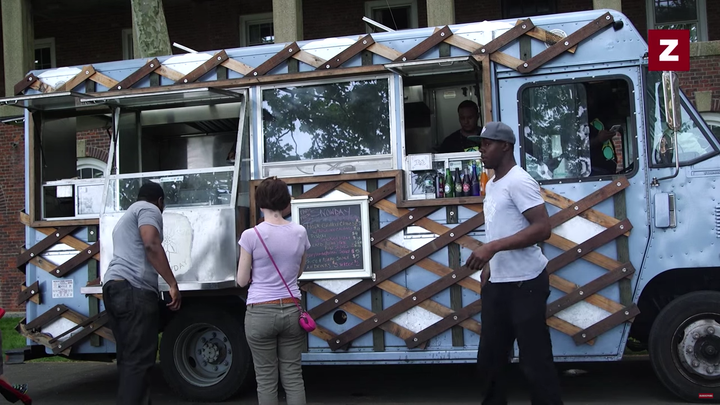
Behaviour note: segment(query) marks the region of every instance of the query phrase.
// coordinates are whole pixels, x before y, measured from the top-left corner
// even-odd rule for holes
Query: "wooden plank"
[[[72,78],[67,81],[61,86],[57,88],[58,92],[68,91],[72,91],[76,87],[94,74],[95,70],[92,65],[87,65],[82,68],[80,73],[79,73]]]
[[[118,85],[118,81],[115,80],[101,73],[96,71],[93,75],[88,78],[94,82],[102,85],[110,89],[114,88]]]
[[[397,190],[397,185],[394,179],[383,186],[372,191],[368,195],[368,200],[372,206],[375,201],[379,201],[393,194],[396,194]]]
[[[547,316],[549,317],[583,300],[588,295],[594,294],[616,282],[634,273],[635,270],[631,263],[627,262],[621,266],[601,276],[570,293],[548,304],[547,309]]]
[[[88,315],[92,317],[98,315],[100,312],[100,300],[96,297],[91,295],[87,296],[88,304]],[[87,270],[88,280],[99,280],[100,278],[98,262],[97,260],[92,259],[88,261]],[[98,238],[98,227],[88,227],[87,232],[87,240],[91,243],[97,242]],[[100,347],[101,343],[100,337],[96,334],[90,335],[90,344],[94,347]]]
[[[228,58],[221,63],[221,67],[222,66],[241,74],[244,76],[245,75],[253,70],[253,67],[239,61],[235,60],[231,58]]]
[[[535,27],[533,22],[528,18],[515,26],[476,50],[473,54],[492,54],[518,38]]]
[[[577,245],[573,248],[555,257],[548,262],[547,267],[548,274],[551,274],[572,262],[584,256],[588,253],[614,240],[632,226],[628,220],[624,220],[618,224],[601,232],[589,239]]]
[[[398,207],[408,208],[409,207],[423,207],[434,206],[439,207],[453,205],[481,205],[484,197],[472,196],[470,197],[437,198],[421,200],[402,200],[397,203]]]
[[[26,250],[16,257],[16,267],[20,267],[24,265],[34,257],[40,255],[51,247],[59,243],[61,239],[77,230],[79,228],[70,226],[71,227],[60,227],[55,233],[50,233],[44,238],[29,249]]]
[[[39,281],[37,281],[28,287],[24,285],[21,286],[21,291],[18,295],[15,301],[15,305],[19,306],[30,300],[36,304],[40,304],[40,291]]]
[[[494,62],[515,70],[519,70],[517,68],[526,62],[522,60],[509,55],[499,51],[490,55],[490,60]]]
[[[599,253],[593,251],[582,257],[582,259],[608,270],[611,270],[621,265],[621,262],[610,258]],[[554,233],[552,233],[550,238],[544,242],[563,250],[566,251],[575,247],[576,243],[560,236]]]
[[[425,342],[452,327],[453,328],[461,322],[462,322],[481,311],[482,305],[481,300],[479,299],[458,310],[453,312],[453,314],[446,316],[441,320],[428,327],[409,338],[405,339],[406,346],[409,348],[415,348],[419,344]]]
[[[387,171],[365,173],[351,173],[334,175],[318,176],[308,176],[284,178],[282,179],[287,185],[298,184],[313,184],[338,181],[341,182],[348,182],[360,180],[377,179],[387,179],[391,178],[396,179],[403,173],[399,170],[389,170]],[[250,185],[258,186],[264,179],[260,179],[258,180],[252,180]],[[361,190],[367,194],[368,194],[366,190]]]
[[[14,94],[19,95],[23,94],[24,90],[25,90],[33,84],[40,81],[34,74],[30,73],[21,80],[14,85]]]
[[[52,263],[40,257],[37,256],[35,257],[29,261],[29,264],[35,265],[36,267],[49,273],[50,273],[55,270],[56,266]]]
[[[391,61],[395,60],[401,57],[402,53],[394,49],[380,43],[375,43],[366,49],[373,53],[383,57]]]
[[[456,243],[452,243],[447,246],[447,257],[449,268],[455,271],[461,268],[460,245]],[[450,298],[450,306],[453,311],[458,311],[463,307],[462,296],[462,287],[456,283],[449,288]],[[464,346],[464,333],[461,327],[453,324],[451,332],[451,344],[455,347],[460,347]],[[448,206],[446,209],[446,224],[458,224],[459,210],[457,206]],[[435,334],[436,335],[446,330],[443,329]],[[429,340],[425,339],[423,342]]]
[[[313,318],[319,318],[329,312],[343,303],[348,301],[363,293],[376,285],[413,265],[419,261],[450,243],[456,240],[461,236],[475,229],[484,223],[484,215],[478,214],[451,230],[439,236],[432,241],[416,250],[411,254],[402,258],[387,266],[377,273],[375,280],[364,280],[356,284],[335,296],[333,300],[325,301],[309,311]]]
[[[334,190],[342,182],[331,182],[321,183],[304,193],[296,198],[299,199],[318,198]],[[291,214],[291,206],[288,206],[288,207],[282,211],[283,218]]]
[[[79,324],[88,317],[84,316],[72,310],[67,310],[60,316],[74,323]],[[111,341],[115,342],[113,333],[109,328],[105,327],[101,327],[99,328],[95,328],[95,333],[102,337]]]
[[[100,249],[100,241],[96,242],[85,250],[79,252],[72,258],[59,266],[53,271],[50,274],[59,278],[64,276],[89,260],[92,259],[95,254],[99,253]]]
[[[596,306],[608,312],[613,313],[623,308],[622,305],[610,299],[598,294],[593,294],[585,299],[586,302]],[[580,286],[554,274],[550,276],[550,286],[566,293],[570,293],[576,290]]]
[[[282,49],[281,51],[264,62],[259,66],[247,74],[248,77],[255,77],[264,75],[276,67],[281,63],[291,57],[301,49],[296,42],[293,42]]]
[[[303,50],[301,50],[292,56],[297,60],[313,67],[317,68],[324,65],[326,61],[323,59]]]
[[[581,213],[609,198],[628,187],[629,183],[624,176],[613,181],[609,184],[605,186],[555,214],[550,217],[551,228],[554,228],[566,222]],[[623,233],[629,231],[628,227]]]
[[[547,319],[547,325],[561,332],[571,336],[581,331],[582,329],[559,318],[553,317]],[[585,343],[589,345],[594,345],[595,341],[596,340],[592,339]]]
[[[482,65],[482,77],[484,100],[484,115],[483,119],[485,123],[489,122],[493,119],[492,110],[492,90],[491,67],[490,60],[487,56],[479,60]]]
[[[431,214],[437,210],[437,208],[431,207],[423,207],[410,211],[392,222],[381,228],[371,234],[371,244],[374,246],[389,237],[397,233],[402,231],[407,227],[413,224],[419,220]]]
[[[528,61],[524,64],[518,67],[518,71],[522,73],[529,73],[581,42],[602,29],[610,25],[615,21],[609,12],[602,15],[593,21],[559,41]]]
[[[87,249],[90,245],[78,239],[68,235],[60,240],[60,243],[63,243],[77,250],[82,250]],[[41,227],[34,229],[46,235],[48,235],[57,231],[57,229],[53,227]],[[31,226],[29,220],[30,222],[30,217],[21,211],[20,216],[20,222],[27,226]],[[96,261],[100,259],[100,255],[98,254],[93,257]],[[93,225],[97,225],[97,222]]]
[[[140,68],[121,81],[115,86],[111,87],[118,90],[128,89],[130,88],[139,81],[150,74],[156,71],[161,65],[157,58],[153,58],[145,63],[145,65]]]
[[[381,312],[384,307],[384,295],[381,289],[375,287],[371,289],[371,309],[373,313]],[[380,352],[385,350],[385,332],[381,329],[377,328],[372,330],[373,340],[373,351]],[[369,207],[369,225],[371,234],[381,228],[379,208]],[[371,269],[373,275],[381,270],[381,252],[378,248],[373,246],[371,249]],[[365,182],[367,191],[371,193],[378,189],[378,179],[370,179]]]
[[[61,316],[65,312],[70,309],[64,305],[60,304],[55,306],[42,314],[26,325],[28,330],[35,330],[40,328],[50,323]]]
[[[73,226],[92,226],[100,224],[98,219],[75,219],[73,220],[44,221],[33,221],[29,226],[36,228],[52,227]]]
[[[332,69],[340,67],[344,63],[361,52],[365,50],[375,42],[371,35],[369,34],[360,39],[350,46],[331,58],[318,68],[316,69]]]
[[[213,55],[213,56],[179,80],[179,82],[184,84],[191,83],[196,81],[226,60],[228,59],[227,53],[223,50]]]
[[[609,316],[595,324],[583,330],[572,336],[574,342],[578,345],[585,343],[590,339],[593,339],[622,323],[630,320],[640,314],[639,308],[634,304],[633,304]]]
[[[398,315],[410,309],[416,305],[428,299],[457,282],[476,272],[468,267],[464,267],[450,275],[445,276],[417,291],[413,294],[403,299],[374,316],[370,319],[365,320],[354,327],[340,334],[328,342],[331,349],[336,350],[346,345],[366,333],[373,328],[386,322]],[[343,294],[341,293],[336,296],[335,301]]]
[[[622,235],[616,239],[616,247],[618,260],[622,262],[629,262],[630,260],[629,243],[628,236]],[[627,277],[619,281],[620,302],[625,306],[632,304],[632,295],[631,278]],[[614,202],[614,215],[620,219],[626,219],[627,217],[625,195],[627,191],[624,191],[613,196]]]
[[[591,208],[578,215],[579,216],[607,228],[620,222],[620,219],[618,219],[595,210]],[[573,206],[575,203],[574,201],[544,188],[541,188],[541,193],[545,201],[550,204],[563,209]],[[629,236],[630,232],[628,232],[624,235]]]
[[[417,305],[418,306],[441,317],[450,316],[456,311],[432,300],[431,298]],[[381,289],[401,298],[405,298],[414,294],[414,291],[388,280],[377,286]],[[458,322],[460,329],[465,328],[479,335],[481,331],[480,323],[472,319],[467,319],[461,322]]]
[[[66,340],[58,343],[52,350],[56,354],[63,351],[89,336],[89,335],[102,328],[109,320],[108,314],[104,311],[98,315],[98,318],[94,320],[78,332],[74,334]]]
[[[28,87],[45,94],[54,92],[56,89],[40,80],[37,80],[33,83]]]
[[[480,48],[482,44],[463,37],[455,34],[444,40],[444,42],[448,44],[471,53]]]
[[[427,38],[394,60],[394,62],[402,62],[411,61],[416,59],[449,37],[453,35],[452,31],[450,30],[449,26],[445,26],[431,35]]]
[[[341,309],[363,320],[366,320],[371,318],[376,314],[371,311],[350,301],[340,306]],[[384,330],[403,339],[412,335],[413,332],[391,321],[379,326],[379,327]],[[314,296],[324,300],[332,299],[335,294],[314,283],[308,283],[306,291]]]
[[[536,27],[524,34],[544,42],[549,45],[553,45],[564,38],[544,29],[539,27]],[[576,45],[566,50],[571,53],[575,53],[577,49],[577,45]],[[517,20],[519,21],[515,24],[519,24],[521,20]]]
[[[177,82],[185,76],[182,73],[161,64],[154,72],[158,74],[175,82]],[[207,87],[207,83],[201,83],[206,87]],[[112,96],[117,94],[110,94],[107,96]],[[151,88],[152,90],[157,91],[155,88]],[[128,90],[119,90],[121,92]],[[142,94],[142,92],[138,92],[138,94]],[[172,87],[168,88],[172,90]],[[126,94],[125,92],[121,94]]]

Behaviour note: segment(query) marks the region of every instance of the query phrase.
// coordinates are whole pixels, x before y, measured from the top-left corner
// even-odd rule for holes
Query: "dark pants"
[[[478,367],[486,389],[483,405],[494,405],[507,404],[506,390],[509,362],[512,356],[513,344],[517,338],[520,355],[520,366],[530,385],[532,405],[562,404],[558,375],[553,362],[552,346],[548,327],[546,323],[546,303],[549,296],[549,276],[544,270],[540,275],[533,279],[522,282],[500,283],[487,283],[482,292],[482,310],[481,315],[482,329],[478,355]]]
[[[158,346],[159,314],[159,296],[154,292],[133,287],[126,281],[107,281],[103,287],[103,298],[117,346],[117,362],[119,374],[119,384],[117,398],[117,405],[127,405],[150,404],[150,370],[155,365]]]

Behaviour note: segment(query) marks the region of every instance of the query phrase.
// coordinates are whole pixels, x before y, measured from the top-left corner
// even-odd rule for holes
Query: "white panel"
[[[392,321],[403,327],[416,333],[428,327],[441,320],[442,318],[422,308],[414,307],[413,308],[393,318]]]
[[[204,63],[212,57],[212,55],[205,53],[188,53],[174,56],[164,61],[162,65],[170,68],[186,75]]]
[[[55,321],[47,325],[42,327],[42,333],[49,335],[54,338],[62,334],[68,330],[76,326],[77,324],[71,321],[64,318],[60,318]],[[68,339],[77,333],[81,332],[84,328],[79,328],[73,332],[66,335],[59,339],[60,341],[64,341]]]
[[[458,35],[464,38],[469,39],[483,45],[488,43],[498,36],[502,34],[509,29],[514,28],[512,24],[500,22],[493,22],[485,21],[483,22],[474,24],[470,24],[454,31],[454,35]]]
[[[361,279],[340,279],[336,280],[313,280],[314,283],[334,293],[335,294],[339,294],[363,280]]]
[[[606,228],[593,222],[581,217],[575,217],[553,229],[553,232],[562,237],[579,244],[606,230]]]
[[[581,301],[561,311],[556,314],[557,317],[578,327],[584,329],[589,327],[611,315],[610,313],[584,301]]]
[[[61,68],[49,70],[37,76],[44,84],[51,86],[56,89],[61,86],[66,82],[74,77],[82,71],[78,68],[71,68],[65,67]]]
[[[348,38],[328,38],[322,40],[314,41],[304,45],[301,49],[311,54],[324,60],[328,60],[346,49],[356,42]]]

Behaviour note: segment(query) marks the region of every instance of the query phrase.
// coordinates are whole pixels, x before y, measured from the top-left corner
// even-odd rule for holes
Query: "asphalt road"
[[[406,365],[402,366],[306,366],[304,371],[308,404],[348,405],[353,404],[480,404],[480,399],[470,365]],[[571,367],[584,371],[573,375],[563,372],[561,380],[565,404],[649,404],[678,404],[683,403],[671,395],[657,380],[648,361],[641,359],[612,363],[592,363],[558,364],[560,370]],[[6,365],[6,375],[13,383],[26,382],[30,387],[29,393],[37,405],[114,404],[117,375],[116,366],[111,363],[78,362],[74,363],[29,363],[17,365]],[[153,404],[192,404],[176,396],[164,382],[160,368],[156,367],[153,374]],[[514,365],[510,404],[529,404],[529,395],[518,367]],[[230,400],[225,404],[256,404],[255,394],[251,391]]]

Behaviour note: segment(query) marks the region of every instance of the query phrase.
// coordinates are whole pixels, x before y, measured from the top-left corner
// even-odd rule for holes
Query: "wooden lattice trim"
[[[405,339],[406,345],[409,348],[414,348],[421,344],[455,326],[464,322],[474,315],[480,312],[482,308],[481,300],[479,299],[464,307],[447,315],[442,319],[429,327],[417,333],[413,336]],[[476,334],[481,335],[479,330]]]
[[[119,90],[128,89],[132,87],[136,83],[155,71],[159,68],[161,64],[157,58],[154,58],[147,61],[144,66],[143,66],[112,87],[113,88]]]
[[[229,58],[226,52],[223,50],[217,53],[183,77],[179,81],[180,83],[185,84],[194,82],[221,64]]]
[[[592,193],[578,201],[573,205],[563,209],[550,217],[551,226],[554,228],[566,222],[596,205],[629,187],[629,181],[624,177],[620,177],[609,184]]]
[[[356,41],[355,43],[331,58],[321,65],[315,69],[333,69],[339,67],[353,57],[366,49],[375,43],[374,39],[369,34]]]
[[[607,228],[615,225],[620,222],[620,220],[591,208],[579,214],[579,216],[585,219]],[[570,199],[544,188],[541,188],[541,193],[545,202],[562,209],[566,209],[573,206],[578,203]],[[629,236],[631,232],[627,231],[624,236]]]
[[[104,326],[107,321],[107,316],[105,311],[102,312],[92,317],[87,317],[76,312],[61,304],[50,309],[29,323],[19,325],[19,332],[24,336],[50,349],[56,354],[61,353],[68,354],[73,345],[93,334],[95,334],[115,343],[115,340],[111,330]],[[51,337],[41,332],[41,328],[55,321],[62,317],[76,324],[76,326],[55,337]],[[84,329],[77,333],[65,341],[59,341],[60,338],[82,327]]]
[[[251,77],[256,76],[260,76],[264,75],[295,54],[300,51],[299,45],[295,42],[294,42],[284,47],[280,52],[279,52],[267,60],[247,74]]]
[[[480,48],[473,52],[473,54],[491,54],[496,52],[509,43],[514,41],[535,27],[534,23],[529,19],[520,22],[513,27]]]
[[[40,295],[41,291],[40,288],[39,281],[37,281],[28,287],[25,284],[21,285],[21,291],[18,295],[15,302],[16,305],[21,305],[28,301],[34,302],[36,304],[40,305]]]
[[[244,76],[253,70],[252,67],[239,61],[229,58],[221,62],[221,66],[225,67],[238,73]],[[293,56],[294,58],[297,54]]]
[[[605,230],[555,257],[548,262],[547,271],[551,274],[600,247],[614,240],[623,234],[626,229],[630,229],[632,226],[629,220],[626,219],[616,225]]]
[[[30,248],[22,252],[16,259],[16,267],[20,267],[23,266],[33,258],[40,255],[53,246],[59,243],[64,238],[77,230],[79,227],[60,227],[56,232],[47,234],[45,238],[40,241]]]
[[[87,65],[82,68],[80,73],[79,73],[72,78],[67,81],[62,85],[55,90],[59,92],[66,91],[70,91],[89,78],[95,73],[95,68],[91,65]]]
[[[300,50],[300,51],[293,55],[293,58],[310,66],[317,68],[325,64],[326,60],[312,54],[304,50]],[[252,70],[251,68],[248,72]]]
[[[178,82],[184,77],[183,73],[177,71],[164,65],[159,65],[157,69],[154,72],[161,76],[162,76],[174,82]]]
[[[61,239],[60,242],[69,246],[77,250],[83,250],[87,249],[90,245],[72,236],[68,235]],[[57,232],[57,227],[34,227],[35,230],[47,235]],[[26,226],[33,227],[33,225],[30,220],[30,216],[22,211],[20,214],[20,222]],[[100,256],[99,253],[92,257],[97,260],[100,260]],[[97,226],[97,223],[92,224]]]
[[[394,62],[402,62],[411,61],[416,59],[446,39],[453,35],[453,34],[449,26],[446,26],[441,29],[436,31],[427,38],[394,60]]]
[[[610,25],[615,21],[609,12],[602,15],[593,21],[559,41],[542,52],[518,67],[518,71],[522,73],[529,73],[533,71],[579,43],[604,28]]]
[[[638,315],[639,315],[640,311],[636,304],[633,304],[620,310],[591,326],[585,329],[573,336],[573,339],[577,346],[587,342],[588,340],[593,339],[622,323],[630,321]]]

